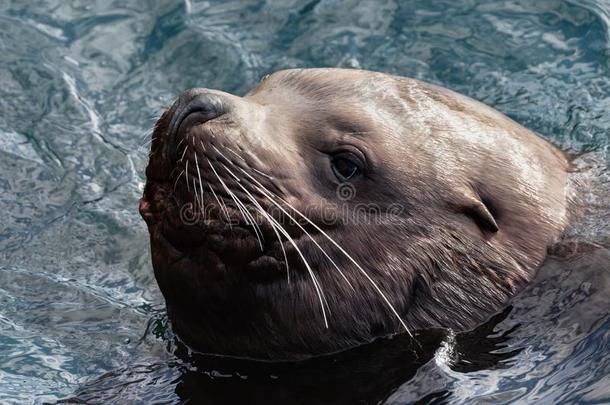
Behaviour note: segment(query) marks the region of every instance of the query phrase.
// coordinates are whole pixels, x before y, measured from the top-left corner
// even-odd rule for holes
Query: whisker
[[[272,217],[265,213],[266,218],[271,220],[277,226],[279,226],[278,230],[283,234],[295,249],[303,262],[311,278],[319,300],[324,321],[326,328],[329,327],[327,314],[326,313],[326,308],[330,309],[322,288],[309,264],[301,251],[285,229],[282,228]],[[246,214],[249,214],[245,208],[240,206],[240,205],[244,206],[229,188],[219,175],[209,159],[206,158],[215,175],[222,185],[225,190],[237,205],[247,223]],[[262,243],[257,230],[258,227],[253,220],[253,226],[262,251]]]
[[[267,220],[270,224],[276,236],[283,253],[286,269],[287,279],[287,283],[290,284],[290,280],[289,265],[286,252],[279,234],[276,227],[283,229],[279,223],[266,212],[258,202],[247,189],[238,183],[238,184],[247,195],[251,202],[256,206],[259,211]],[[287,232],[284,230],[285,234]],[[229,169],[225,167],[225,169]]]
[[[139,150],[143,149],[151,145],[155,138],[150,138],[139,146],[138,149]]]
[[[239,159],[242,160],[246,160],[231,148],[226,146],[225,145],[225,149],[229,150],[232,153]]]
[[[183,161],[184,158],[188,148],[188,145],[185,145],[185,147],[181,157],[179,160],[179,161]]]
[[[146,140],[146,135],[148,135],[148,133],[145,133],[143,137],[142,141],[138,147],[136,149],[137,152],[141,151],[142,149],[146,148],[153,143],[153,141],[157,139],[158,137],[159,136],[154,136],[147,139]]]
[[[248,225],[252,225],[256,235],[261,251],[265,251],[264,250],[261,238],[262,234],[256,223],[247,210],[239,200],[234,194],[227,186],[219,175],[209,159],[206,158],[209,164],[215,175],[225,190],[229,195],[235,203],[245,220]],[[252,223],[250,223],[248,218],[252,218]]]
[[[186,160],[185,169],[186,174],[185,177],[187,188],[187,189],[190,193],[190,188],[188,180],[189,175],[188,170],[188,160]]]
[[[294,217],[293,217],[285,210],[280,205],[274,204],[278,206],[289,219],[293,221],[297,227],[303,231],[316,246],[332,264],[347,283],[354,291],[354,288],[348,279],[339,267],[330,257],[317,241],[313,238],[307,230],[298,223]],[[225,170],[230,173],[233,177],[238,178],[225,164],[221,163]],[[253,198],[247,189],[240,184],[238,184],[247,194]]]
[[[315,239],[311,235],[307,230],[300,225],[294,217],[267,195],[271,202],[275,205],[297,225],[316,246],[331,263],[354,292],[355,290],[353,286],[347,277],[335,262]],[[224,169],[230,174],[239,182],[238,185],[260,209],[268,219],[274,222],[278,226],[283,229],[279,223],[273,218],[268,215],[247,189],[240,184],[240,180],[224,163],[220,162]],[[245,172],[241,167],[237,166],[227,159],[231,163],[245,173]],[[257,184],[266,189],[258,181]],[[283,247],[281,240],[279,244]],[[221,155],[223,154],[219,151],[218,151]]]
[[[303,254],[287,231],[272,217],[268,215],[268,218],[276,225],[278,230],[282,233],[297,252],[303,262],[314,285],[319,301],[325,325],[328,330],[329,325],[326,313],[325,304],[330,313],[330,308],[327,300],[321,286],[318,281],[311,267],[307,261]]]
[[[231,230],[232,228],[231,219],[227,209],[225,205],[219,198],[214,190],[208,182],[208,187],[219,205],[220,209],[222,210],[225,215],[230,228]]]
[[[196,205],[200,205],[198,206],[201,207],[197,193],[194,194]],[[192,179],[193,181],[193,187],[195,191],[196,189],[196,183],[194,178]]]
[[[175,191],[178,181],[179,180],[181,176],[185,174],[185,170],[182,170],[181,172],[176,179],[173,189],[173,191]]]
[[[226,160],[230,162],[231,160],[226,157],[215,145],[212,145],[212,148]]]
[[[277,233],[278,229],[282,233],[297,252],[303,262],[314,285],[319,300],[322,313],[324,319],[325,327],[328,328],[329,326],[325,308],[326,307],[330,313],[330,307],[321,286],[309,264],[303,254],[287,231],[275,219],[265,212],[255,199],[244,189],[248,193],[249,197],[259,208],[264,217],[271,223],[282,248],[286,265],[288,281],[290,283],[287,256],[279,235]]]
[[[225,160],[229,162],[234,166],[237,166],[229,159],[217,148],[213,145],[213,147]],[[264,173],[259,170],[254,168],[250,168],[250,169],[267,178],[273,180],[273,177]],[[237,155],[237,157],[244,161],[246,160],[242,157],[238,155],[232,149],[228,149],[232,152]],[[236,176],[232,173],[231,173],[235,179],[236,179],[241,182],[241,180]]]
[[[309,232],[298,223],[294,217],[293,217],[285,210],[280,205],[273,204],[279,207],[282,212],[290,218],[308,237],[332,264],[353,291],[354,288],[349,280],[336,263],[332,259],[317,241],[313,238]],[[240,184],[238,184],[248,195],[251,199],[255,199],[248,190]],[[221,163],[225,170],[235,177],[237,176],[225,165]],[[256,204],[264,211],[258,202]]]
[[[139,141],[142,142],[143,142],[147,139],[149,135],[153,130],[154,129],[149,127],[146,131],[142,132],[142,133],[139,137]]]
[[[273,180],[273,177],[264,173],[257,169],[253,168],[251,168],[252,170],[265,177],[271,180]]]
[[[203,193],[203,188],[200,170],[198,162],[197,154],[195,151],[194,155],[195,159],[195,163],[199,180],[200,191],[201,195],[201,209],[202,215],[204,210],[203,201],[204,198]],[[195,191],[196,193],[196,188]]]
[[[262,232],[259,227],[256,221],[248,210],[246,206],[244,204],[238,197],[233,194],[235,198],[236,202],[241,208],[242,212],[250,219],[250,224],[253,228],[257,237],[257,238],[261,252],[265,251],[264,250],[262,242],[263,237]]]
[[[170,177],[171,178],[175,171],[179,170],[181,168],[177,166],[175,166],[171,171],[168,177]]]
[[[347,277],[335,262],[322,247],[311,235],[306,229],[301,226],[293,216],[281,206],[277,204],[267,196],[271,202],[281,210],[299,229],[305,233],[305,234],[331,263],[345,281],[350,288],[355,291],[354,287]],[[229,172],[231,172],[229,168],[223,165],[225,169]],[[243,186],[242,188],[247,192],[248,192]],[[261,191],[260,187],[256,187]]]
[[[177,150],[179,149],[181,145],[184,141],[185,138],[182,138],[176,147],[176,151]]]
[[[306,216],[290,204],[280,197],[275,196],[311,225],[336,247],[344,256],[348,258],[365,277],[367,280],[373,287],[384,301],[393,314],[396,316],[401,325],[411,337],[413,336],[403,319],[400,316],[397,311],[377,284],[351,255],[348,254],[339,244],[317,225],[314,223]],[[275,205],[282,210],[284,209],[268,194],[272,193],[267,191],[261,183],[243,169],[238,167],[243,173],[259,186],[258,189]]]

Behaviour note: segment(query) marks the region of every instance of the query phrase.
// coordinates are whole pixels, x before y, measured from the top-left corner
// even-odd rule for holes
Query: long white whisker
[[[185,138],[182,138],[176,147],[176,150],[180,150],[179,149],[181,145],[184,141]]]
[[[225,160],[233,164],[234,165],[232,161],[225,156],[216,146],[212,145],[216,152],[220,154]],[[273,177],[266,174],[255,168],[250,169],[265,177],[269,179],[273,179]],[[230,151],[243,161],[246,161],[241,156],[231,149],[228,150]],[[239,181],[240,181],[238,177],[234,175],[235,178]]]
[[[186,170],[182,170],[181,172],[176,179],[175,182],[173,189],[175,191],[177,184],[181,176],[184,175],[185,171]]]
[[[358,263],[352,256],[347,253],[343,247],[342,247],[324,231],[307,217],[290,204],[280,197],[277,197],[283,202],[291,208],[296,213],[305,220],[324,236],[351,261],[364,276],[377,292],[384,301],[388,307],[397,318],[402,326],[411,337],[413,336],[402,318],[378,285]],[[243,173],[259,186],[258,189],[275,205],[282,210],[283,209],[269,194],[261,183],[243,169],[238,167]]]
[[[219,198],[214,190],[208,182],[208,187],[219,205],[220,208],[223,213],[226,216],[230,229],[232,229],[231,219],[228,210],[224,204]]]
[[[152,144],[152,143],[156,138],[157,137],[152,137],[149,139],[144,141],[138,148],[138,152],[146,147],[147,147]]]
[[[273,177],[262,172],[261,171],[254,168],[252,168],[252,170],[265,177],[271,180],[273,180]]]
[[[206,158],[215,175],[225,190],[229,195],[235,203],[242,214],[246,223],[252,226],[256,235],[261,251],[265,251],[264,250],[261,238],[262,234],[255,221],[245,207],[228,187],[219,175],[209,159]],[[249,218],[253,219],[250,224]]]
[[[281,225],[273,218],[270,215],[269,218],[278,227],[277,229],[286,237],[289,242],[297,252],[303,262],[314,285],[320,304],[325,325],[327,329],[329,326],[325,308],[325,303],[330,312],[330,308],[327,301],[323,291],[314,273],[306,259],[303,254],[287,231],[281,227]]]
[[[283,251],[285,260],[287,273],[289,278],[288,267],[288,263],[286,253],[277,231],[278,230],[282,233],[297,252],[305,265],[309,275],[314,285],[320,304],[326,328],[329,328],[328,320],[326,314],[325,305],[330,313],[330,307],[321,286],[309,264],[303,254],[287,231],[272,217],[262,209],[262,208],[250,194],[249,198],[258,206],[265,217],[272,225],[277,236]]]
[[[238,158],[243,161],[245,159],[241,156],[231,148],[226,146],[225,145],[225,149],[227,149],[228,150]]]
[[[185,179],[187,187],[187,189],[190,193],[190,186],[188,180],[189,175],[188,170],[188,160],[186,160],[185,169]]]
[[[329,310],[330,310],[328,303],[321,287],[314,273],[306,259],[294,241],[286,231],[281,227],[279,229],[289,241],[295,249],[299,255],[305,266],[311,278],[319,300],[325,325],[328,329],[328,319],[326,314],[325,303]],[[215,169],[211,163],[208,158],[208,162],[214,173],[225,189],[238,206],[239,209],[239,204],[236,200],[232,192],[228,188]],[[269,218],[273,220],[273,217],[267,216]],[[261,246],[262,249],[262,243]]]
[[[267,220],[270,224],[277,238],[283,253],[286,268],[287,280],[288,284],[290,284],[290,277],[289,266],[286,252],[279,234],[276,227],[283,229],[279,223],[266,212],[263,208],[247,189],[238,183],[238,184],[247,195],[251,202],[257,207],[259,211]],[[228,169],[225,165],[225,169],[229,170]]]
[[[141,134],[143,135],[140,135],[139,142],[143,142],[147,140],[145,139],[148,139],[149,135],[153,130],[155,128],[147,128],[149,129]]]
[[[201,204],[198,197],[197,193],[195,191],[194,197],[195,197],[196,205],[200,205],[198,206],[201,207]],[[193,179],[193,186],[194,190],[196,190],[196,182],[194,178]]]
[[[310,234],[307,230],[298,223],[296,219],[292,216],[282,207],[276,204],[274,204],[286,215],[292,220],[299,229],[301,229],[316,246],[331,263],[343,278],[352,290],[354,290],[354,288],[347,277],[339,267],[326,252],[321,246]],[[235,177],[237,176],[225,165],[221,163],[225,169],[232,175]],[[251,196],[247,189],[240,185],[242,184],[237,184],[247,193]]]
[[[204,205],[204,201],[203,203],[204,197],[203,192],[203,188],[200,170],[198,162],[197,154],[196,152],[194,153],[195,159],[195,163],[199,180],[200,191],[201,195],[201,209],[203,215]],[[196,193],[196,188],[195,191]]]
[[[262,242],[263,237],[262,232],[259,227],[256,221],[245,205],[238,197],[233,194],[235,193],[230,192],[234,197],[234,201],[241,207],[241,211],[248,217],[257,237],[257,238],[261,252],[265,251],[264,250]]]
[[[188,145],[185,145],[185,147],[181,157],[179,160],[179,161],[183,161],[184,158],[188,148]]]

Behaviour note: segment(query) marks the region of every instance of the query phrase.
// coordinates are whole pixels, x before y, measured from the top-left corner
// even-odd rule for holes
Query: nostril
[[[211,94],[200,94],[192,99],[186,106],[183,112],[184,117],[197,112],[202,114],[202,118],[206,121],[213,119],[224,113],[224,106],[222,101],[219,96]]]
[[[176,135],[181,125],[186,118],[192,114],[197,114],[197,123],[203,123],[212,120],[227,112],[227,104],[220,95],[208,92],[204,89],[192,89],[183,93],[179,98],[169,126],[167,149],[171,157],[175,157]]]

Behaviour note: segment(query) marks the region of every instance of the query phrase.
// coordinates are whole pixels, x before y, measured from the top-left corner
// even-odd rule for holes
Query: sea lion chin
[[[194,89],[183,93],[158,121],[154,130],[146,185],[139,209],[149,228],[154,274],[166,301],[168,313],[176,334],[196,352],[271,360],[298,359],[340,351],[369,342],[377,337],[431,327],[469,329],[488,318],[533,277],[546,256],[547,248],[560,238],[569,220],[568,160],[558,149],[493,109],[454,92],[416,80],[367,71],[334,69],[301,69],[275,72],[242,98],[216,90]]]

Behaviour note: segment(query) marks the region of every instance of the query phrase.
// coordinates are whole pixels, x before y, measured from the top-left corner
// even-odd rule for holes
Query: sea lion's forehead
[[[320,69],[291,69],[277,72],[265,79],[254,89],[245,96],[265,105],[272,105],[293,113],[302,120],[317,120],[329,123],[336,129],[356,135],[372,134],[382,130],[385,134],[402,132],[401,117],[406,111],[407,105],[403,99],[401,89],[403,84],[393,76],[380,73],[351,69],[322,68]]]
[[[383,99],[390,93],[396,95],[398,91],[395,79],[389,75],[359,70],[327,68],[329,69],[298,69],[286,70],[277,72],[265,79],[248,94],[254,96],[267,96],[274,93],[293,93],[317,102],[335,102],[339,100],[355,100],[360,104],[369,99]]]

